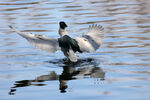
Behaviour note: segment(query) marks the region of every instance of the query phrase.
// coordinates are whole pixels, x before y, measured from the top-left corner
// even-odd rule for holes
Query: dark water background
[[[101,100],[99,99],[108,100],[150,100],[150,0],[1,0],[0,3],[0,100],[58,100],[62,99],[66,100]],[[50,37],[59,37],[57,32],[58,28],[58,22],[64,20],[68,25],[69,34],[73,37],[80,36],[87,31],[87,27],[93,23],[102,25],[105,29],[105,39],[103,45],[96,53],[79,55],[79,62],[73,65],[68,63],[64,60],[64,56],[60,51],[53,55],[34,48],[24,39],[8,28],[8,25],[12,25],[25,32],[31,32],[37,34],[44,34]]]

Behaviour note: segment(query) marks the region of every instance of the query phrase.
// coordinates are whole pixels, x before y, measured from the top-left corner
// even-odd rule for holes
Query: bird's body
[[[95,25],[89,26],[88,31],[87,33],[83,34],[83,36],[81,37],[74,38],[74,39],[69,36],[67,31],[65,29],[67,26],[65,22],[60,22],[59,25],[60,25],[59,32],[60,38],[50,38],[43,35],[38,35],[30,33],[25,33],[17,30],[11,26],[9,27],[11,28],[20,35],[25,38],[34,46],[38,48],[48,52],[53,53],[58,50],[61,50],[68,59],[73,62],[77,62],[77,59],[76,52],[82,53],[83,52],[93,52],[97,50],[101,45],[104,37],[103,27],[99,25]]]
[[[67,52],[68,51],[70,50],[68,49],[72,49],[74,52],[78,52],[77,51],[81,53],[82,53],[82,50],[81,52],[77,41],[69,36],[67,35],[62,36],[64,37],[58,38],[59,45],[61,48],[65,48]]]
[[[67,35],[65,35],[60,38],[58,38],[59,45],[61,48],[61,49],[66,57],[70,59],[68,60],[72,60],[70,61],[76,62],[77,61],[77,57],[75,53],[78,51],[78,52],[82,53],[82,52],[79,47],[78,42],[74,39]]]

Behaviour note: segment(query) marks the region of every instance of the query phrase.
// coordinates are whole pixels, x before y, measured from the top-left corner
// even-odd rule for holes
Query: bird
[[[59,24],[59,28],[58,32],[60,36],[59,38],[54,38],[48,37],[44,35],[38,34],[28,33],[17,30],[15,27],[11,26],[8,26],[21,36],[23,37],[34,46],[39,49],[43,50],[50,53],[54,53],[59,50],[61,50],[68,59],[68,60],[72,62],[77,62],[78,60],[78,56],[77,58],[76,52],[82,53],[86,52],[89,53],[94,52],[98,49],[99,49],[102,44],[104,37],[104,28],[100,25],[95,24],[89,25],[88,30],[87,32],[82,34],[82,37],[77,37],[73,38],[69,36],[67,31],[66,28],[68,27],[66,23],[64,21],[60,21]]]

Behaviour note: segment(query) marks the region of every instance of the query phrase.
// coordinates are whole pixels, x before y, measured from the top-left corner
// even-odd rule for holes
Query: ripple
[[[87,99],[91,98],[97,100],[100,98],[105,100],[113,98],[121,100],[123,98],[127,100],[132,99],[146,100],[150,97],[149,95],[150,89],[149,91],[150,57],[149,49],[150,45],[150,7],[150,0],[88,0],[84,1],[80,0],[35,0],[1,0],[0,5],[0,43],[0,66],[0,80],[1,78],[0,87],[0,94],[2,95],[1,99],[10,100],[10,98],[20,99],[20,94],[23,100],[33,98],[38,99],[51,97],[54,99],[60,99],[59,96],[68,99],[74,98],[75,99]],[[105,30],[105,38],[102,46],[96,53],[84,54],[79,54],[79,61],[75,64],[70,64],[64,57],[63,53],[59,52],[53,55],[36,49],[28,44],[26,40],[21,37],[8,28],[8,25],[12,25],[22,31],[29,33],[42,34],[52,37],[59,37],[58,32],[59,24],[58,26],[59,21],[65,21],[68,25],[68,31],[70,36],[82,36],[82,33],[86,33],[90,24],[99,24],[103,26]],[[9,86],[11,90],[7,90]],[[62,94],[66,92],[66,95]],[[14,95],[16,96],[9,96]]]

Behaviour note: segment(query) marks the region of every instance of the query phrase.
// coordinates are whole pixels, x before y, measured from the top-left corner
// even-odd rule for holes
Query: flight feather
[[[60,49],[58,41],[58,39],[54,38],[45,37],[44,35],[40,35],[29,33],[22,32],[18,30],[11,26],[8,26],[20,35],[28,40],[31,44],[37,48],[48,52],[53,53]]]
[[[94,25],[90,25],[88,29],[88,32],[84,33],[81,38],[75,38],[77,41],[79,45],[81,51],[84,52],[93,52],[97,50],[101,45],[104,38],[104,28],[100,25],[94,24],[96,25],[92,24]]]

